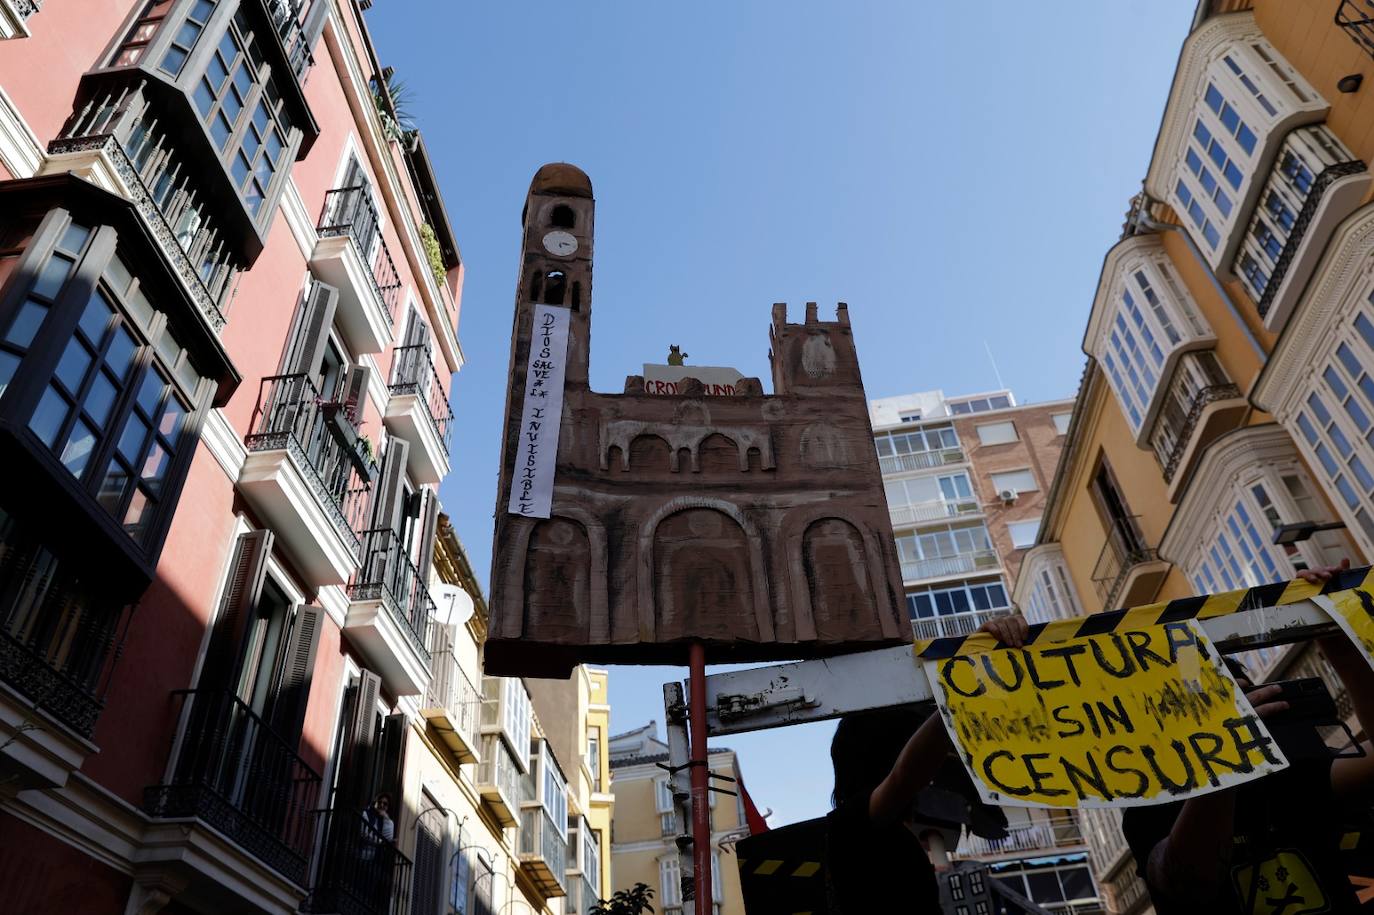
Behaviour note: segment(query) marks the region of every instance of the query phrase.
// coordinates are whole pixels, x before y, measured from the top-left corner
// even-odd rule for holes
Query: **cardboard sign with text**
[[[1361,587],[1319,596],[1313,598],[1331,617],[1362,653],[1374,668],[1374,594]]]
[[[1243,783],[1285,768],[1288,762],[1195,622],[1184,620],[1016,649],[999,649],[926,663],[926,670],[944,720],[984,801],[1007,806],[1074,807],[1120,807],[1176,801]]]

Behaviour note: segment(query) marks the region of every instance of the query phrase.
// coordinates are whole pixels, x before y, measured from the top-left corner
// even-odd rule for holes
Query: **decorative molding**
[[[82,773],[76,771],[61,789],[20,791],[13,799],[6,799],[0,805],[4,812],[43,831],[114,870],[127,874],[133,872],[143,832],[151,819]]]
[[[17,179],[29,178],[37,174],[42,166],[45,158],[42,144],[2,86],[0,86],[0,163]]]
[[[248,453],[243,444],[243,437],[235,430],[222,409],[215,408],[208,411],[201,433],[202,442],[224,471],[231,481],[237,482]]]
[[[1298,406],[1297,401],[1305,392],[1307,375],[1326,363],[1323,351],[1333,346],[1334,330],[1342,319],[1359,305],[1360,295],[1374,268],[1374,203],[1356,211],[1336,230],[1279,340],[1253,388],[1251,399],[1259,406],[1283,421],[1290,419]]]
[[[1216,515],[1220,503],[1233,497],[1235,480],[1245,472],[1298,461],[1298,452],[1289,434],[1276,422],[1231,431],[1216,440],[1199,461],[1159,546],[1159,556],[1187,569],[1195,547]]]
[[[376,407],[380,416],[385,416],[389,407],[390,397],[390,391],[383,372],[379,368],[374,354],[364,354],[359,357],[359,362],[365,367],[369,369],[367,391],[368,397]]]
[[[1024,554],[1015,587],[1011,595],[1013,604],[1023,613],[1030,591],[1033,587],[1033,580],[1042,562],[1063,562],[1062,547],[1057,541],[1035,545]]]
[[[331,620],[342,630],[349,607],[349,599],[344,587],[340,585],[327,585],[318,589],[316,596],[316,601],[326,612]]]
[[[318,235],[315,223],[311,217],[293,177],[288,176],[281,198],[280,204],[283,217],[299,247],[304,259],[309,260],[318,242]]]

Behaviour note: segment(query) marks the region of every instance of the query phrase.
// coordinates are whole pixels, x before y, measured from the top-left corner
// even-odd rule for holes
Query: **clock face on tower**
[[[557,256],[566,257],[573,255],[578,247],[577,239],[571,234],[565,231],[556,230],[550,232],[543,237],[543,244],[547,251]]]

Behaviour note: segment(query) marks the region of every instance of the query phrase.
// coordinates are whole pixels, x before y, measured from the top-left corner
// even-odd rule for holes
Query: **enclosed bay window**
[[[909,524],[960,516],[977,512],[978,506],[968,474],[964,472],[889,480],[883,483],[893,524]]]
[[[1089,325],[1087,342],[1091,353],[1097,358],[1131,428],[1139,440],[1143,439],[1159,405],[1160,394],[1182,352],[1212,342],[1211,330],[1182,283],[1157,236],[1134,236],[1117,245],[1109,254]]]
[[[1040,548],[1026,557],[1020,573],[1027,585],[1018,587],[1018,598],[1024,601],[1024,610],[1027,620],[1032,623],[1039,623],[1082,616],[1082,610],[1061,553],[1055,545],[1051,549]]]
[[[988,611],[1009,610],[1011,605],[1005,585],[1001,577],[978,582],[962,582],[947,586],[920,589],[907,593],[907,605],[912,619],[920,619]]]
[[[946,463],[957,463],[963,461],[963,455],[959,448],[959,440],[953,427],[946,425],[878,435],[874,438],[882,473],[895,473],[939,466]]]
[[[896,538],[902,565],[903,580],[910,581],[939,577],[997,568],[998,562],[985,525],[979,523],[966,526],[946,526],[903,535]]]

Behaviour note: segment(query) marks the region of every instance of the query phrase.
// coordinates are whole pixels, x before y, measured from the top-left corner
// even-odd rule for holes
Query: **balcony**
[[[297,887],[305,887],[314,840],[322,777],[301,759],[293,747],[232,693],[209,690],[180,690],[173,694],[182,699],[184,728],[175,765],[167,782],[145,789],[144,808],[153,818],[181,821],[167,832],[154,853],[161,852],[193,881],[217,884],[221,866],[246,875],[254,869],[250,854]],[[219,844],[218,854],[231,853],[232,861],[208,859],[203,849],[217,846],[203,835],[208,825],[230,842]]]
[[[326,837],[318,865],[316,883],[300,909],[304,912],[337,915],[405,915],[409,912],[412,863],[392,842],[385,839],[369,826],[361,811],[349,809],[320,811],[321,833]]]
[[[314,60],[310,47],[306,18],[318,0],[266,0],[265,6],[290,65],[291,69],[298,81],[303,81]]]
[[[452,755],[454,762],[461,764],[479,761],[477,739],[482,698],[462,669],[453,647],[453,626],[435,624],[432,628],[431,653],[432,676],[426,689],[420,712]]]
[[[879,461],[882,474],[890,474],[929,469],[964,463],[967,459],[961,448],[950,448],[934,451],[918,452],[880,456]]]
[[[974,632],[987,621],[1011,614],[1015,608],[1005,607],[992,609],[926,617],[919,617],[912,620],[913,633],[916,639],[931,639],[964,635]]]
[[[1369,0],[1342,0],[1335,15],[1335,22],[1361,49],[1374,58],[1374,3]]]
[[[894,526],[909,526],[929,522],[976,516],[981,514],[981,508],[976,500],[948,501],[941,499],[914,504],[898,505],[889,505],[890,520]]]
[[[500,824],[504,827],[514,826],[519,823],[518,803],[521,796],[520,785],[521,773],[510,751],[498,734],[488,734],[481,738],[481,761],[478,768],[476,786],[479,795]]]
[[[281,538],[313,586],[347,584],[357,568],[360,543],[359,532],[364,525],[375,468],[359,449],[357,433],[344,405],[324,401],[311,378],[303,374],[271,376],[262,380],[251,431],[244,441],[249,453],[238,482],[246,498]]]
[[[1150,443],[1163,470],[1171,501],[1175,501],[1197,460],[1212,441],[1225,432],[1236,427],[1248,405],[1237,387],[1232,383],[1211,351],[1197,351],[1184,354],[1176,366],[1150,436]]]
[[[565,838],[560,834],[548,813],[542,806],[525,806],[520,813],[520,822],[518,856],[520,867],[535,886],[546,898],[566,895],[567,844]]]
[[[1006,837],[999,839],[987,839],[969,834],[965,835],[958,847],[957,856],[967,858],[994,858],[1019,856],[1028,852],[1047,852],[1059,849],[1085,847],[1084,838],[1073,813],[1052,812],[1048,820],[1009,829]]]
[[[1103,611],[1146,604],[1154,599],[1169,569],[1169,562],[1160,559],[1155,548],[1147,546],[1138,528],[1136,516],[1117,520],[1107,532],[1106,539],[1093,570],[1092,581]]]
[[[311,256],[311,268],[316,276],[340,290],[336,319],[353,350],[358,354],[381,352],[391,341],[402,285],[380,228],[380,223],[370,188],[366,184],[328,191],[318,228],[319,239]]]
[[[1371,181],[1365,163],[1344,147],[1340,140],[1322,124],[1294,129],[1284,139],[1236,255],[1233,270],[1253,301],[1267,328],[1276,332],[1282,329],[1307,284],[1337,225],[1361,204]]]
[[[568,871],[565,884],[566,892],[564,911],[565,915],[586,915],[589,909],[601,901],[589,881],[582,873],[574,871]]]
[[[406,545],[392,529],[373,529],[364,534],[360,568],[349,590],[350,604],[343,631],[362,654],[368,666],[378,674],[389,689],[399,695],[422,694],[428,684],[431,658],[428,640],[435,609],[424,577],[411,559]]]
[[[420,484],[439,484],[449,471],[449,439],[452,417],[447,394],[434,367],[429,346],[422,344],[396,348],[393,352],[393,367],[384,422],[392,433],[412,443],[407,464],[413,482]]]
[[[75,556],[71,562],[53,553],[28,526],[0,508],[0,785],[17,789],[61,787],[97,748],[89,740],[103,707],[103,696],[117,652],[130,622],[132,607],[117,603],[107,595],[111,582],[95,572],[89,556]]]
[[[992,571],[1000,568],[1000,559],[994,550],[980,550],[971,552],[901,562],[902,580],[908,583],[972,573]]]
[[[23,38],[29,37],[29,31],[26,25],[28,19],[40,10],[42,6],[42,0],[0,0],[0,39]]]
[[[239,265],[219,217],[206,188],[201,186],[199,173],[178,150],[177,127],[167,130],[141,83],[136,87],[112,88],[88,103],[50,144],[43,171],[47,173],[71,172],[132,201],[212,333],[218,336],[227,321],[221,308],[232,290]]]

